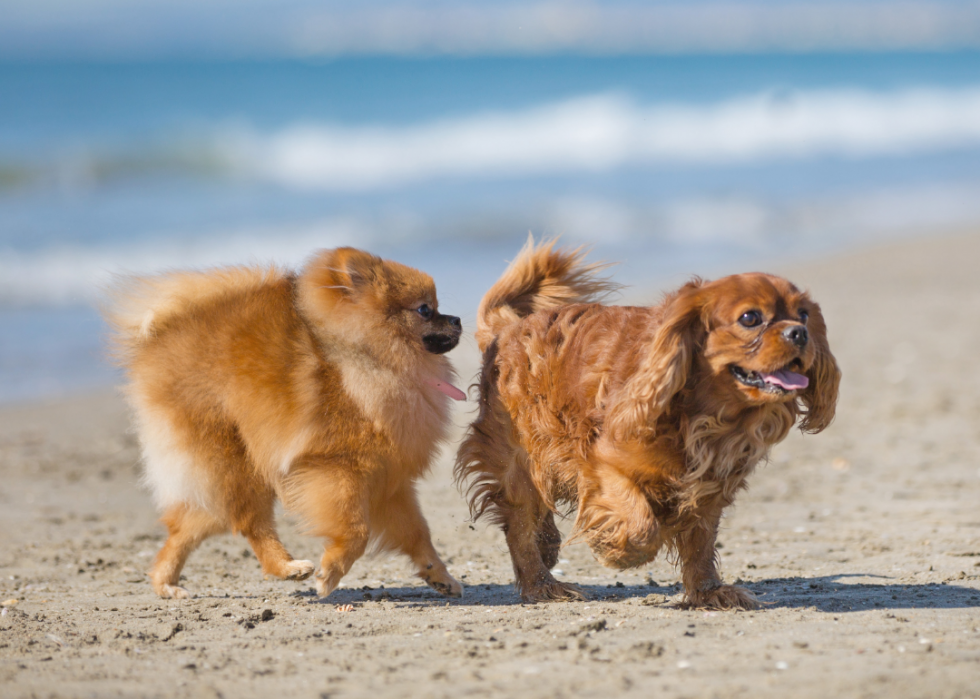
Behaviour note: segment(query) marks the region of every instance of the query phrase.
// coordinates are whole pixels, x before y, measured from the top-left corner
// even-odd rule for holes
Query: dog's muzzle
[[[447,352],[456,347],[459,341],[459,334],[431,334],[422,337],[423,343],[426,350],[431,353],[436,354],[442,354]]]
[[[422,337],[424,346],[427,351],[434,354],[444,354],[457,346],[462,332],[462,324],[458,317],[439,314],[432,319],[433,323],[443,325],[445,330],[428,334]]]

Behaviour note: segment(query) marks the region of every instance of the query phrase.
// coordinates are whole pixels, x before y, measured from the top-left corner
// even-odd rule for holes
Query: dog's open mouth
[[[808,377],[793,370],[802,368],[802,364],[798,358],[785,367],[771,373],[748,371],[736,365],[731,365],[730,370],[735,379],[745,385],[770,393],[786,393],[807,388],[809,381]]]

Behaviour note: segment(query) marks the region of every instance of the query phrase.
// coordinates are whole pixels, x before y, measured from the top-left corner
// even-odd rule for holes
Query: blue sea
[[[531,232],[593,247],[593,257],[619,262],[616,279],[637,286],[679,282],[691,274],[716,275],[883,241],[976,225],[980,220],[980,52],[623,57],[548,56],[532,58],[362,58],[325,61],[78,63],[0,63],[0,402],[42,399],[111,386],[119,377],[102,358],[102,325],[96,310],[102,287],[116,275],[247,262],[299,265],[316,248],[353,244],[421,268],[436,277],[442,307],[472,323],[478,299]]]

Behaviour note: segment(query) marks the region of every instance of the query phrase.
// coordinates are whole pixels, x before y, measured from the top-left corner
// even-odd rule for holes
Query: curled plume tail
[[[152,338],[172,318],[226,295],[246,292],[283,277],[284,273],[276,268],[230,267],[200,272],[171,272],[149,277],[120,276],[105,290],[102,312],[111,330],[109,340],[112,355],[119,364],[128,364],[137,348]]]
[[[584,262],[585,253],[582,248],[570,249],[556,248],[556,240],[545,241],[537,245],[530,235],[528,241],[500,278],[485,295],[478,310],[476,338],[481,351],[485,351],[504,327],[536,312],[575,303],[596,303],[622,287],[599,275],[609,264]]]

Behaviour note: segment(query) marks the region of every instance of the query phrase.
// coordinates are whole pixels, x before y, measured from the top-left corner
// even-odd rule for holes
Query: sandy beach
[[[124,404],[115,392],[0,410],[0,696],[14,697],[589,697],[980,697],[980,248],[980,233],[960,232],[770,268],[809,289],[825,310],[832,346],[844,373],[837,420],[824,434],[804,437],[796,432],[777,448],[724,519],[719,545],[723,576],[743,583],[766,603],[758,612],[682,611],[677,570],[665,559],[626,573],[599,567],[584,544],[567,547],[559,564],[560,577],[583,584],[591,599],[585,602],[521,605],[503,536],[482,523],[472,524],[450,477],[453,441],[420,490],[437,549],[466,588],[464,599],[447,601],[412,578],[403,558],[363,558],[329,599],[317,600],[311,584],[265,580],[244,539],[225,535],[207,541],[185,567],[186,586],[198,596],[182,601],[157,599],[144,575],[165,534],[147,494],[139,485],[138,451]],[[280,531],[293,556],[318,559],[319,541],[298,535],[286,516]],[[451,355],[468,382],[477,362],[471,343]],[[629,292],[630,302],[656,301],[656,289]],[[458,437],[473,403],[457,411]]]

